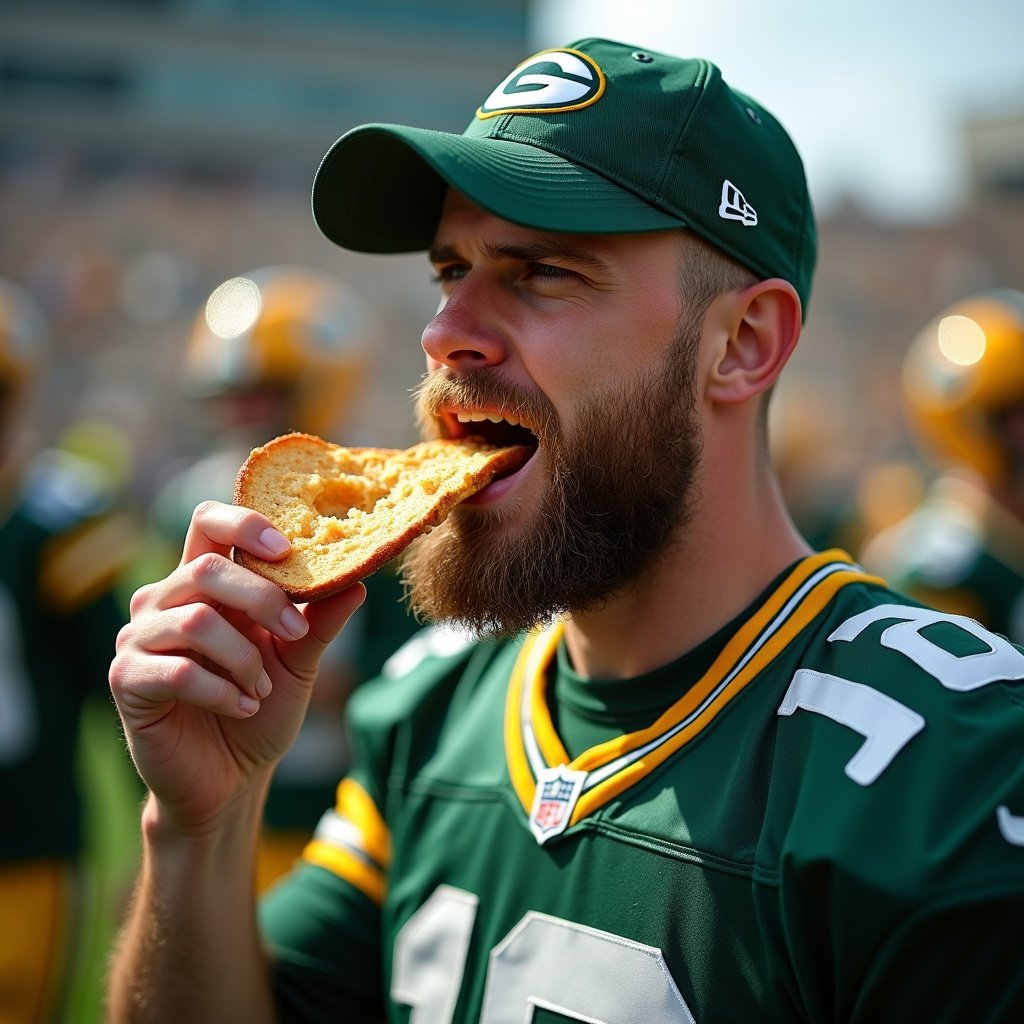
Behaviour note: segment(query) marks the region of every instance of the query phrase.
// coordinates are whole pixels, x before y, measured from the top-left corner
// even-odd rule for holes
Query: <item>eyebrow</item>
[[[547,237],[536,240],[528,241],[485,242],[481,245],[485,256],[493,260],[516,260],[524,262],[537,262],[553,258],[563,258],[594,270],[607,271],[610,265],[591,250],[573,245],[570,241],[553,237]],[[430,261],[435,264],[460,261],[464,258],[455,246],[443,244],[432,247],[428,254]]]

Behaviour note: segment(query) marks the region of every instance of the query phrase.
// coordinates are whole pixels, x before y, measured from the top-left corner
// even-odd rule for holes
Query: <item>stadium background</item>
[[[349,256],[322,239],[308,214],[311,173],[330,143],[348,127],[367,120],[400,120],[459,132],[470,115],[469,105],[532,48],[564,40],[538,39],[527,0],[142,0],[114,2],[8,1],[0,5],[0,274],[28,286],[48,315],[56,356],[40,408],[40,432],[48,444],[83,435],[82,425],[102,426],[103,450],[94,453],[118,474],[132,501],[143,509],[165,476],[197,445],[194,417],[173,383],[191,325],[209,291],[227,277],[261,265],[296,262],[338,274],[368,298],[385,321],[387,344],[359,409],[360,434],[381,444],[404,445],[415,437],[407,391],[423,369],[418,336],[436,301],[423,257]],[[804,337],[775,411],[777,450],[791,498],[810,535],[856,547],[866,532],[910,507],[927,473],[904,430],[899,408],[898,367],[910,338],[939,308],[989,285],[1024,287],[1024,95],[1008,95],[993,110],[965,110],[958,138],[968,186],[958,207],[930,221],[882,219],[849,196],[818,210],[821,238],[820,269]],[[110,766],[110,736],[86,729],[81,767],[92,781],[93,910],[79,961],[76,1024],[95,1019],[100,959],[112,929],[108,908],[135,856],[133,796]]]

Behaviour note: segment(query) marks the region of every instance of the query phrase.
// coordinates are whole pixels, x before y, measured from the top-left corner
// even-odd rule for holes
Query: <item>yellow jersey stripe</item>
[[[531,807],[535,785],[535,778],[526,752],[525,739],[529,733],[522,720],[525,678],[534,676],[537,671],[543,671],[543,667],[554,648],[539,643],[546,634],[531,633],[525,640],[512,671],[506,699],[505,727],[504,731],[507,764],[514,789],[519,799],[527,808]]]
[[[72,532],[53,539],[46,545],[39,574],[38,585],[41,600],[62,614],[68,614],[83,607],[111,588],[140,548],[140,534],[134,519],[125,512],[83,525]]]
[[[310,863],[323,867],[352,884],[377,905],[382,905],[386,891],[386,880],[384,874],[360,859],[350,852],[322,840],[315,838],[308,843],[303,852],[303,859]]]
[[[337,788],[335,809],[338,816],[345,819],[355,826],[362,838],[362,847],[366,854],[385,869],[390,865],[392,854],[390,832],[386,823],[372,798],[360,784],[351,778],[341,780]]]
[[[540,759],[548,766],[568,763],[570,757],[555,730],[546,697],[546,677],[547,667],[556,654],[558,645],[564,632],[564,625],[559,621],[532,638],[532,646],[525,668],[524,676],[529,685],[523,696],[522,712],[524,729],[535,737]]]

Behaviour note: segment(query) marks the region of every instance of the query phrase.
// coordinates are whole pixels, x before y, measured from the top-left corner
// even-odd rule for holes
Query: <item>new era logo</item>
[[[738,221],[747,227],[756,226],[758,222],[757,212],[746,200],[742,193],[733,183],[727,179],[723,182],[720,205],[718,210],[720,218]]]

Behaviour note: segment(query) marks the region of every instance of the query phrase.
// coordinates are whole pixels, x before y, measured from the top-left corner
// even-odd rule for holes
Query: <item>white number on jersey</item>
[[[881,631],[880,641],[883,645],[899,652],[913,661],[947,688],[956,691],[969,691],[999,680],[1024,678],[1024,655],[1004,638],[992,633],[968,617],[919,608],[890,604],[876,607],[848,619],[828,637],[829,641],[852,641],[868,626],[877,621],[894,618],[900,620]],[[989,650],[970,655],[958,656],[933,643],[920,632],[923,628],[938,623],[952,623],[982,642]]]
[[[802,669],[797,671],[778,710],[779,715],[791,715],[799,708],[816,712],[850,728],[865,737],[865,742],[845,767],[845,774],[864,787],[876,780],[906,743],[924,727],[924,718],[904,705],[868,686],[829,674]]]
[[[461,985],[470,938],[477,910],[478,898],[473,894],[442,884],[404,925],[396,940],[391,995],[396,1002],[413,1007],[409,1024],[439,1024],[451,1021]]]
[[[532,1018],[534,1008],[543,1008],[588,1024],[695,1024],[694,1018],[669,973],[661,950],[622,937],[536,912],[529,912],[491,952],[480,1024],[519,1024]],[[397,937],[391,996],[396,1002],[413,1007],[413,1024],[451,1024],[479,899],[474,895],[442,884],[403,927]]]
[[[831,641],[853,642],[870,624],[887,619],[899,619],[881,632],[880,643],[906,656],[949,690],[966,692],[999,680],[1024,678],[1024,654],[1002,637],[992,633],[968,617],[890,603],[876,607],[845,620],[827,639]],[[869,686],[826,673],[803,669],[796,671],[777,713],[789,717],[799,708],[815,712],[847,726],[866,738],[863,745],[845,767],[845,773],[862,787],[873,783],[914,735],[924,728],[925,718],[903,704]],[[959,656],[930,641],[920,630],[935,623],[950,623],[968,632],[988,648],[983,652]]]

